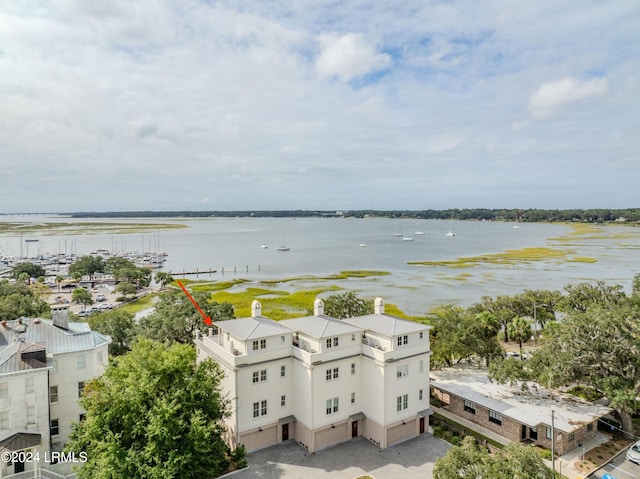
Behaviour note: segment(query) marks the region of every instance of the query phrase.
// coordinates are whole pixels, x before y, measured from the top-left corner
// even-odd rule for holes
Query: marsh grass
[[[0,234],[14,233],[21,234],[29,234],[36,233],[44,235],[96,234],[127,234],[160,230],[188,228],[188,225],[180,224],[148,223],[114,223],[92,222],[72,222],[66,223],[62,222],[40,223],[0,223]]]
[[[358,270],[347,270],[335,274],[324,276],[318,276],[308,275],[272,280],[264,280],[260,282],[267,285],[272,284],[277,284],[300,281],[322,281],[343,280],[351,278],[366,278],[390,275],[390,272],[382,271]]]
[[[557,260],[561,260],[568,261],[573,253],[571,250],[563,250],[540,247],[534,248],[526,248],[515,250],[507,250],[502,253],[491,254],[469,257],[462,257],[454,260],[434,261],[415,261],[407,263],[414,265],[437,266],[442,266],[452,268],[467,268],[482,265],[515,265],[540,261]],[[581,261],[586,262],[586,258],[583,257]]]
[[[153,307],[154,298],[157,297],[158,293],[150,293],[140,298],[130,302],[118,308],[129,313],[135,314],[141,311]]]

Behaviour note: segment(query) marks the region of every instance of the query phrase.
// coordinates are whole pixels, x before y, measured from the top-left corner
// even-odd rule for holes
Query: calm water
[[[565,284],[601,279],[629,288],[633,275],[639,270],[640,228],[606,225],[604,234],[565,244],[552,240],[571,232],[570,226],[547,224],[522,224],[516,230],[511,223],[420,220],[309,218],[249,218],[213,219],[190,219],[98,220],[119,223],[185,223],[189,228],[142,234],[28,235],[41,241],[27,244],[19,235],[0,235],[0,254],[16,255],[29,253],[74,251],[81,255],[101,247],[129,251],[162,250],[169,254],[164,269],[179,277],[182,271],[214,269],[219,271],[212,275],[201,275],[199,279],[225,280],[244,278],[256,281],[306,275],[324,276],[347,270],[378,270],[391,272],[390,276],[330,282],[368,297],[381,296],[410,314],[421,314],[434,305],[452,302],[467,305],[479,300],[483,295],[514,294],[525,289],[562,288]],[[515,266],[489,265],[456,269],[407,265],[408,261],[445,260],[526,247],[570,248],[576,255],[596,258],[596,263],[546,261]],[[0,221],[96,221],[55,218],[0,217]],[[317,281],[282,283],[279,289],[313,288],[320,287]],[[393,234],[403,234],[413,237],[414,241],[405,241]],[[276,251],[281,244],[290,247],[288,252]],[[456,237],[445,236],[452,227]],[[616,238],[606,238],[610,232]],[[421,230],[425,235],[414,235]]]

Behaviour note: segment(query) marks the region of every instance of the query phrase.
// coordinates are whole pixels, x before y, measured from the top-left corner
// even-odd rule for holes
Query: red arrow
[[[211,326],[212,322],[211,318],[206,315],[191,295],[179,280],[178,279],[177,283],[187,296],[204,319],[204,321],[207,326]]]

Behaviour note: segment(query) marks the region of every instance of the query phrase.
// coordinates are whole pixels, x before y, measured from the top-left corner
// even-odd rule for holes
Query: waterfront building
[[[206,335],[197,335],[196,341],[198,362],[210,357],[219,363],[225,375],[221,385],[222,391],[230,400],[231,414],[227,421],[227,442],[233,447],[241,443],[250,451],[293,439],[311,452],[361,435],[383,449],[423,433],[427,430],[429,410],[429,326],[385,315],[383,299],[376,298],[374,314],[341,320],[325,315],[323,301],[316,298],[313,315],[276,322],[261,315],[261,303],[253,301],[251,317],[215,322]]]
[[[0,462],[0,477],[32,469],[36,465],[44,466],[44,457],[51,457],[51,451],[62,451],[71,433],[72,424],[84,419],[84,411],[78,403],[86,382],[102,374],[108,364],[108,346],[111,341],[110,337],[91,331],[87,323],[69,322],[69,311],[66,305],[52,306],[52,320],[38,318],[3,321],[0,327],[0,451],[5,452],[39,453],[40,462]]]

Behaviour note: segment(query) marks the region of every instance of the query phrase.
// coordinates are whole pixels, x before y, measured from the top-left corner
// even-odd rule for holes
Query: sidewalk
[[[575,469],[574,466],[576,462],[581,460],[583,455],[595,448],[609,441],[611,437],[607,435],[597,432],[595,436],[589,439],[583,443],[583,447],[577,447],[556,459],[555,464],[556,471],[559,472],[570,479],[583,479],[586,475],[586,474]],[[545,464],[550,468],[553,466],[550,460],[544,460]]]

